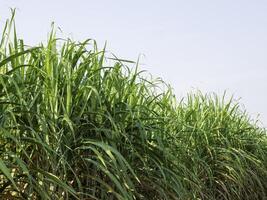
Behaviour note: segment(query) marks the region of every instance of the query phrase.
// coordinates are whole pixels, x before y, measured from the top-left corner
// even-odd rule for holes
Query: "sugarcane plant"
[[[0,42],[0,199],[89,199],[126,200],[145,199],[152,200],[172,199],[176,200],[199,199],[210,200],[214,199],[256,200],[267,199],[267,137],[266,130],[253,121],[245,111],[239,107],[239,103],[232,98],[220,97],[214,94],[204,94],[200,92],[189,93],[185,98],[178,100],[175,96],[171,87],[158,78],[150,78],[147,72],[141,71],[138,63],[107,55],[105,46],[99,50],[95,40],[89,39],[82,42],[77,42],[70,39],[59,39],[56,35],[56,29],[52,28],[47,43],[34,46],[25,45],[17,36],[14,19],[15,11],[12,9],[12,16],[5,24]]]

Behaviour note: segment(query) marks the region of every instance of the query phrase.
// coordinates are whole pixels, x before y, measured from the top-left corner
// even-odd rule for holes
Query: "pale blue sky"
[[[150,0],[125,1],[121,0],[93,0],[47,0],[43,1],[33,0],[6,0],[0,2],[0,25],[10,15],[9,7],[17,8],[16,22],[19,34],[29,44],[37,44],[41,41],[45,41],[52,21],[55,21],[57,26],[61,27],[66,37],[71,37],[78,40],[89,38],[94,38],[102,44],[107,39],[109,49],[119,57],[134,60],[141,54],[146,55],[140,60],[144,64],[141,69],[146,69],[155,76],[160,76],[174,88],[178,97],[184,95],[196,87],[204,92],[216,92],[221,94],[225,89],[230,94],[234,94],[235,98],[241,98],[241,102],[253,117],[260,113],[259,118],[266,127],[267,123],[267,7],[267,0],[249,0],[194,0],[189,1],[175,0],[154,1]]]

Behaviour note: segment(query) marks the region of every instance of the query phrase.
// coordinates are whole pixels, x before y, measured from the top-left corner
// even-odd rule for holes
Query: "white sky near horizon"
[[[43,1],[33,0],[0,0],[0,30],[2,30],[4,21],[10,17],[10,8],[17,8],[16,15],[16,25],[19,36],[24,39],[27,44],[34,45],[46,40],[53,20],[62,30],[64,35],[79,40],[94,38],[102,44],[107,41],[108,49],[120,58],[135,60],[141,55],[141,64],[140,69],[145,69],[155,77],[160,77],[174,88],[178,98],[193,90],[198,89],[204,92],[214,92],[221,94],[226,90],[228,95],[234,95],[246,109],[254,119],[259,114],[260,125],[267,126],[267,0],[226,0],[222,1],[216,0],[193,0],[189,1],[175,0],[154,1],[150,0],[143,1],[139,0],[132,1],[114,0],[93,0],[47,0]]]

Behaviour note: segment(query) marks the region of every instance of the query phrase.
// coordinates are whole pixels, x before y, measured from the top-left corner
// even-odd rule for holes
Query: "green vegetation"
[[[24,45],[23,40],[17,38],[13,17],[13,13],[12,19],[6,22],[0,44],[0,199],[105,199],[109,200],[122,199],[146,199],[150,200],[177,199],[185,200],[194,199],[210,200],[214,199],[247,200],[267,199],[267,136],[266,131],[250,120],[234,101],[219,98],[215,95],[191,94],[181,101],[176,100],[170,88],[162,81],[144,78],[143,72],[138,71],[137,67],[132,70],[126,66],[127,62],[116,58],[110,59],[105,56],[105,48],[99,51],[94,40],[87,40],[81,43],[68,40],[57,39],[53,30],[47,44],[32,48]]]

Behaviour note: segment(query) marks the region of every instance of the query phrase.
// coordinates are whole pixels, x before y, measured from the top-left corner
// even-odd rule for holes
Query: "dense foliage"
[[[124,61],[116,58],[110,59],[105,55],[105,49],[99,51],[94,40],[87,40],[81,43],[68,40],[57,40],[53,30],[46,45],[31,48],[26,46],[21,39],[17,39],[13,18],[4,27],[0,45],[0,199],[24,199],[150,199],[205,199],[210,200],[214,199],[245,200],[267,199],[267,132],[253,123],[234,101],[212,95],[192,94],[180,101],[176,100],[171,89],[158,79],[154,80],[146,77],[136,68],[130,70]]]

